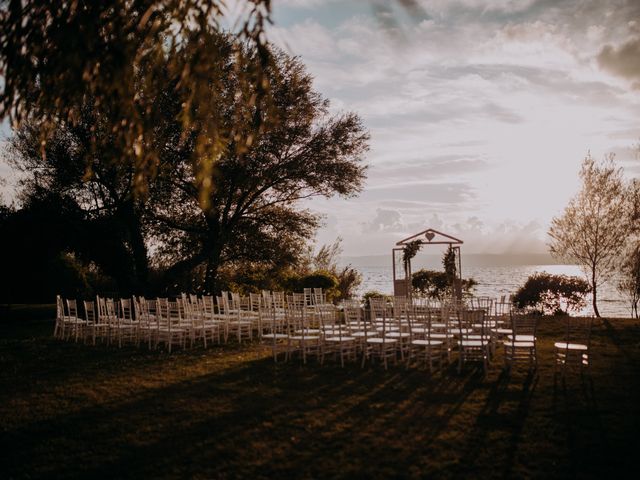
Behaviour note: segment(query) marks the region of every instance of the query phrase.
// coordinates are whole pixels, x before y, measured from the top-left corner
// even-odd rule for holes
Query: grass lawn
[[[608,478],[624,473],[636,474],[640,423],[640,327],[636,320],[597,321],[592,336],[593,364],[590,376],[572,375],[554,387],[552,341],[562,333],[557,318],[543,318],[540,328],[540,365],[534,377],[515,371],[509,376],[502,374],[502,358],[499,354],[486,378],[471,366],[459,376],[454,368],[440,376],[416,369],[348,366],[289,363],[275,365],[268,351],[258,345],[233,345],[168,353],[67,343],[52,339],[51,307],[35,312],[28,308],[12,309],[0,323],[0,477],[5,478],[160,478],[190,477],[203,478],[461,478]]]

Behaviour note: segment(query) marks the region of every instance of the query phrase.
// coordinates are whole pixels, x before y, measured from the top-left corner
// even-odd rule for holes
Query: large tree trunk
[[[218,246],[214,246],[209,252],[207,259],[207,265],[205,277],[205,283],[204,287],[208,295],[215,295],[218,290],[218,275],[220,264],[221,254],[221,250]]]
[[[134,281],[135,289],[145,293],[148,287],[147,283],[149,270],[147,249],[145,243],[140,219],[132,199],[123,206],[121,217],[128,234],[131,251],[133,257],[134,275]]]

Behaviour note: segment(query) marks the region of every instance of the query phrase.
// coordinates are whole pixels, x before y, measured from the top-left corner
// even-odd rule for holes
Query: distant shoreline
[[[462,266],[479,267],[517,266],[538,265],[568,265],[569,263],[557,260],[545,253],[519,254],[466,254],[462,252]],[[362,267],[391,267],[391,254],[383,255],[355,256],[342,256],[340,263],[344,265],[350,265],[355,268]],[[414,270],[417,268],[428,268],[441,267],[441,255],[425,254],[418,254],[412,261],[412,266]]]

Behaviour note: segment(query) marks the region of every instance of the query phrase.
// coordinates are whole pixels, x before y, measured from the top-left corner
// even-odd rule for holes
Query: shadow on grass
[[[110,478],[173,477],[230,478],[323,478],[352,477],[361,478],[482,477],[486,478],[596,476],[622,469],[620,446],[634,438],[638,420],[636,403],[613,392],[620,371],[638,374],[617,354],[613,339],[603,344],[605,355],[594,373],[598,381],[589,384],[576,377],[557,390],[553,388],[552,338],[542,338],[539,369],[533,374],[501,371],[498,357],[487,376],[471,366],[458,375],[455,364],[440,375],[398,366],[385,371],[378,365],[365,367],[310,364],[303,366],[296,362],[274,364],[268,350],[254,344],[179,351],[172,354],[102,346],[96,347],[53,341],[48,323],[39,336],[26,335],[17,330],[14,337],[0,340],[0,376],[5,394],[1,393],[3,472],[6,477],[57,478],[106,477]],[[625,386],[631,395],[638,392],[637,380]]]

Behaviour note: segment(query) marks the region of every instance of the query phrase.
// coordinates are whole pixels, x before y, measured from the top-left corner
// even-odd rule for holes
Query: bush
[[[386,298],[386,299],[390,298],[390,295],[385,294],[375,290],[371,290],[369,291],[368,291],[363,294],[362,301],[366,308],[368,308],[369,304],[369,299],[372,298]]]
[[[412,286],[414,290],[430,298],[438,299],[442,299],[450,294],[449,273],[423,269],[412,274]],[[478,284],[473,278],[462,279],[462,287],[463,293],[467,294],[471,293],[472,289]]]
[[[543,313],[564,314],[572,311],[577,312],[586,305],[586,296],[591,289],[586,281],[578,277],[562,275],[553,275],[543,272],[530,276],[522,287],[514,295],[513,302],[517,308],[533,310]]]
[[[339,282],[335,275],[330,272],[323,270],[319,270],[305,275],[298,275],[292,272],[284,278],[281,283],[281,289],[291,292],[300,292],[305,288],[322,288],[327,297],[327,301],[332,301],[339,296],[338,286]]]
[[[419,270],[412,274],[412,288],[416,291],[431,298],[443,298],[449,289],[449,284],[446,272],[437,271],[422,269],[424,270]]]
[[[338,293],[336,297],[337,301],[354,297],[355,291],[362,282],[362,275],[355,269],[350,266],[346,266],[340,271],[337,276],[338,283],[337,288]]]

